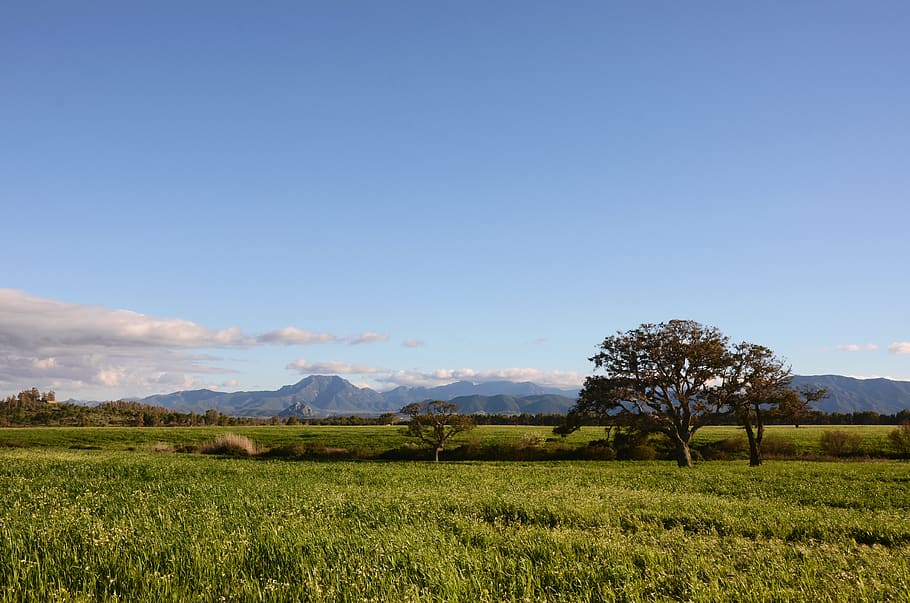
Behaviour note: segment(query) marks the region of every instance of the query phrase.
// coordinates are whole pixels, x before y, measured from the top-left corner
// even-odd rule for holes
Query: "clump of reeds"
[[[258,445],[248,437],[231,433],[217,435],[213,442],[202,446],[201,451],[204,454],[215,454],[231,456],[239,456],[246,457],[259,455],[260,451]]]

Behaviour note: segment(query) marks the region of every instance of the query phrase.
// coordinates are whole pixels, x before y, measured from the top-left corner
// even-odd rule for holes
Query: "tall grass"
[[[32,448],[0,450],[0,601],[714,601],[745,600],[878,601],[898,597],[910,589],[910,467],[905,463],[769,463],[756,471],[740,463],[708,462],[684,472],[668,463],[325,463],[236,460],[210,456]]]
[[[224,433],[216,436],[213,442],[204,444],[200,450],[203,454],[215,454],[245,457],[255,456],[261,453],[261,448],[251,439],[245,436],[232,433]]]

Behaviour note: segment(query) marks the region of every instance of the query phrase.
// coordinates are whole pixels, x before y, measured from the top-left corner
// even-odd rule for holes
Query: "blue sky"
[[[0,6],[0,203],[5,227],[0,273],[0,394],[35,385],[67,397],[103,399],[195,388],[272,389],[310,374],[331,372],[372,387],[510,378],[572,387],[591,371],[590,357],[603,337],[644,323],[686,318],[717,326],[732,338],[768,345],[799,373],[910,378],[908,239],[910,194],[910,5],[904,2],[677,3],[551,2],[218,2],[14,2]]]

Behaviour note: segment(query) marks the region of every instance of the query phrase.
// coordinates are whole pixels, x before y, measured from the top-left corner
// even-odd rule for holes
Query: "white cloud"
[[[403,341],[401,345],[406,348],[416,348],[423,347],[426,345],[424,341],[416,339],[408,339]]]
[[[329,361],[325,362],[311,362],[304,359],[299,359],[287,365],[287,369],[297,371],[302,374],[319,374],[324,375],[328,374],[347,375],[364,375],[385,372],[385,370],[367,365],[355,364],[340,362]]]
[[[0,346],[29,346],[47,348],[59,346],[124,346],[183,348],[199,348],[249,345],[254,342],[236,329],[212,330],[183,319],[151,317],[127,310],[114,310],[102,307],[68,303],[32,296],[18,290],[0,289]]]
[[[387,333],[364,332],[358,336],[351,336],[344,339],[352,345],[357,345],[367,343],[371,343],[384,342],[390,340],[390,335]]]
[[[880,348],[878,345],[869,343],[865,345],[853,344],[846,344],[837,346],[837,350],[851,353],[863,351],[874,351]]]
[[[247,335],[238,328],[211,329],[185,319],[153,317],[131,311],[64,302],[35,296],[14,289],[0,289],[0,390],[12,391],[33,386],[47,387],[51,385],[65,395],[114,397],[172,391],[176,389],[209,386],[212,380],[201,381],[194,376],[232,373],[236,372],[219,366],[220,357],[198,354],[195,350],[242,348],[264,345],[294,345],[336,343],[346,341],[360,343],[387,340],[389,335],[368,332],[358,336],[343,337],[291,327],[270,331],[258,336]]]
[[[902,355],[906,354],[910,354],[910,342],[896,342],[891,344],[888,348],[889,352]]]
[[[307,331],[294,327],[286,327],[281,329],[270,331],[261,335],[256,338],[258,342],[270,344],[301,345],[331,343],[339,341],[338,337],[334,335],[326,333],[318,333]]]
[[[532,345],[539,345],[547,342],[549,340],[546,338],[536,338],[531,340]]]
[[[540,385],[570,389],[580,387],[585,379],[579,373],[567,371],[551,371],[529,368],[511,368],[488,370],[479,370],[468,368],[456,369],[416,370],[400,370],[377,367],[370,365],[339,362],[310,362],[302,358],[287,365],[288,370],[294,370],[302,374],[328,374],[369,376],[374,382],[391,387],[402,385],[417,387],[430,387],[452,383],[458,381],[469,381],[477,383],[502,380],[515,381],[531,381]]]
[[[376,380],[393,385],[428,386],[443,385],[457,381],[468,381],[479,383],[491,381],[504,380],[521,382],[530,381],[540,385],[555,387],[570,388],[580,387],[585,378],[577,372],[545,370],[533,368],[518,368],[486,369],[480,370],[468,368],[460,369],[438,369],[433,371],[403,370],[390,371],[387,376]]]

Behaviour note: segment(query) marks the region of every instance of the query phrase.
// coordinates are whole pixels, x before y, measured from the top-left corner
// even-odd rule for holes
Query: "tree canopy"
[[[440,400],[411,403],[402,408],[400,412],[410,417],[409,422],[405,430],[406,435],[414,437],[435,448],[435,460],[439,462],[439,455],[444,449],[446,442],[457,433],[469,430],[475,426],[471,417],[458,414],[456,404]]]
[[[570,431],[589,417],[607,418],[611,424],[630,426],[640,431],[663,433],[674,446],[678,464],[685,467],[692,466],[690,443],[695,432],[712,416],[722,413],[733,415],[744,427],[749,443],[751,465],[761,465],[761,446],[766,418],[775,414],[779,416],[795,416],[805,411],[809,403],[827,395],[824,390],[809,388],[793,391],[791,369],[767,347],[746,342],[734,344],[716,328],[688,320],[672,320],[661,324],[643,324],[637,328],[607,337],[591,360],[599,373],[588,377],[563,431]]]
[[[589,359],[602,374],[589,376],[586,380],[578,402],[571,412],[580,415],[609,415],[645,430],[664,433],[674,445],[678,464],[687,467],[692,465],[690,446],[691,438],[711,410],[718,382],[729,365],[728,340],[718,329],[687,320],[673,320],[666,323],[642,325],[635,329],[605,338],[598,353]]]
[[[729,365],[723,377],[722,387],[718,391],[718,409],[733,413],[746,432],[750,453],[750,465],[757,466],[762,463],[761,446],[763,440],[765,419],[768,414],[790,402],[796,394],[790,388],[792,377],[790,368],[767,347],[743,342],[733,347],[729,356]]]

